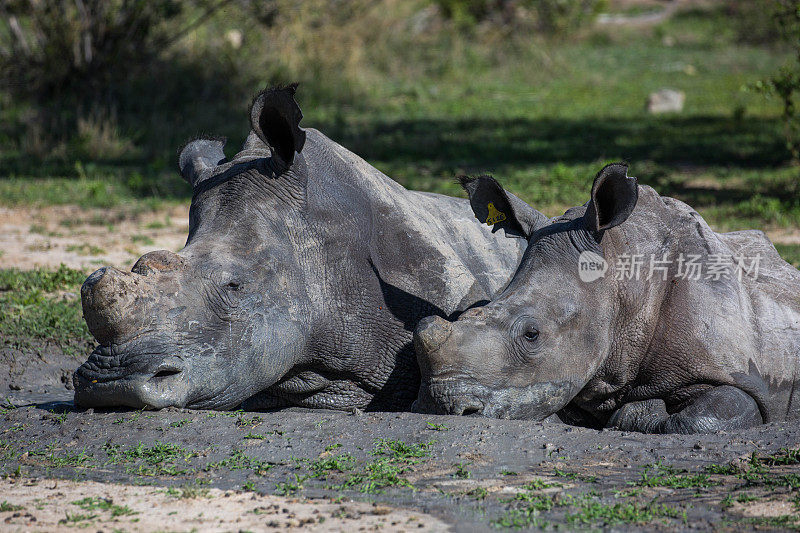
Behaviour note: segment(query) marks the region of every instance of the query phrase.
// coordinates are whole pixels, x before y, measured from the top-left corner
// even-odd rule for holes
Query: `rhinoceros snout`
[[[84,407],[105,407],[122,405],[137,408],[161,408],[173,406],[181,407],[186,405],[189,392],[189,383],[185,363],[177,357],[169,357],[158,360],[136,358],[132,362],[122,361],[110,354],[107,347],[98,347],[89,359],[73,374],[73,382],[75,390],[75,404]]]
[[[83,284],[81,291],[83,314],[89,330],[99,343],[105,345],[125,337],[137,328],[144,315],[142,310],[143,299],[150,291],[144,282],[142,276],[121,271],[112,267],[104,267],[91,274]]]

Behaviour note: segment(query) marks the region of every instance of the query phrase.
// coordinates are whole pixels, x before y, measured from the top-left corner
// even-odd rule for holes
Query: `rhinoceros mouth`
[[[94,350],[86,362],[75,371],[73,378],[76,405],[84,407],[102,407],[125,406],[137,408],[161,408],[169,406],[183,406],[187,402],[189,385],[185,365],[181,358],[174,356],[163,357],[152,353],[143,353],[135,354],[123,351],[114,346],[101,345]]]
[[[427,380],[421,384],[418,397],[412,406],[412,411],[426,413],[471,416],[478,416],[482,415],[488,400],[488,392],[483,387],[469,384],[463,380],[453,379],[445,380]]]
[[[467,378],[425,380],[421,385],[418,397],[412,407],[412,411],[436,414],[465,415],[478,415],[492,418],[542,420],[555,413],[570,401],[577,392],[576,384],[566,381],[536,383],[528,386],[516,387],[506,387],[495,390]]]

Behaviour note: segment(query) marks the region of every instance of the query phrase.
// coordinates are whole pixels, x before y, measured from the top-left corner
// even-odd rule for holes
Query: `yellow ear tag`
[[[487,203],[488,215],[485,223],[489,226],[493,226],[493,225],[506,220],[506,217],[504,213],[496,209],[493,203]]]

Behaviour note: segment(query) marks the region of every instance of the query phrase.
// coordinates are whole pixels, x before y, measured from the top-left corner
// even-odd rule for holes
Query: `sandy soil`
[[[161,249],[176,251],[183,247],[188,233],[188,204],[165,207],[155,210],[145,210],[123,207],[108,209],[87,209],[77,206],[24,207],[16,208],[0,207],[0,268],[14,268],[29,269],[39,266],[53,268],[63,264],[72,268],[90,271],[104,265],[111,265],[128,270],[141,255],[149,251]]]
[[[368,531],[377,530],[389,532],[412,531],[444,531],[449,528],[440,521],[423,513],[397,509],[383,505],[325,499],[300,499],[212,489],[187,497],[178,491],[170,491],[160,488],[91,482],[78,482],[54,479],[0,479],[0,493],[10,509],[0,513],[0,529],[7,532],[40,531],[64,532],[79,529],[141,531],[161,531],[194,530],[208,532],[243,531],[282,531],[293,527],[309,531]]]
[[[149,251],[164,249],[178,252],[185,243],[188,232],[188,204],[168,206],[153,210],[127,207],[107,209],[85,209],[77,206],[24,207],[16,208],[0,207],[0,268],[12,268],[29,269],[37,267],[55,268],[62,264],[69,267],[89,271],[107,265],[129,270],[140,256]],[[800,244],[800,229],[776,229],[767,231],[767,235],[774,243]]]

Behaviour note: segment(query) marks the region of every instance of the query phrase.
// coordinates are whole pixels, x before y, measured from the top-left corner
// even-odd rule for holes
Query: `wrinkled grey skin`
[[[487,301],[508,282],[527,244],[523,239],[507,240],[476,220],[466,200],[407,190],[316,130],[299,128],[302,113],[293,98],[295,86],[266,90],[255,99],[251,114],[252,131],[242,151],[230,161],[225,160],[222,140],[198,139],[186,145],[180,155],[180,169],[193,188],[188,241],[181,252],[156,251],[142,256],[129,274],[107,266],[90,275],[81,289],[86,324],[100,345],[74,374],[75,402],[81,406],[182,407],[225,410],[244,404],[248,408],[269,408],[284,405],[346,409],[408,409],[418,392],[419,375],[411,341],[418,320],[429,315],[454,316],[477,302]]]
[[[489,417],[542,419],[557,412],[562,420],[583,425],[658,433],[687,433],[734,429],[800,417],[800,272],[781,259],[762,231],[715,233],[695,211],[680,201],[668,198],[626,176],[626,165],[607,165],[595,178],[590,202],[548,221],[524,204],[505,201],[505,191],[490,177],[463,181],[479,219],[485,220],[489,201],[507,215],[504,228],[528,235],[529,247],[509,286],[488,305],[470,309],[452,323],[436,316],[422,320],[414,336],[423,380],[415,410],[455,414],[481,413]],[[604,257],[610,267],[602,278],[583,282],[579,275],[579,254],[589,251]],[[679,276],[679,255],[698,254],[705,267],[699,280]],[[614,279],[625,271],[625,254],[644,257],[640,279]],[[731,277],[717,279],[707,270],[717,254],[725,256]],[[752,266],[750,258],[761,254],[759,270],[740,276],[727,257],[740,256],[746,269]],[[665,258],[672,259],[667,272],[649,271],[650,257]]]

